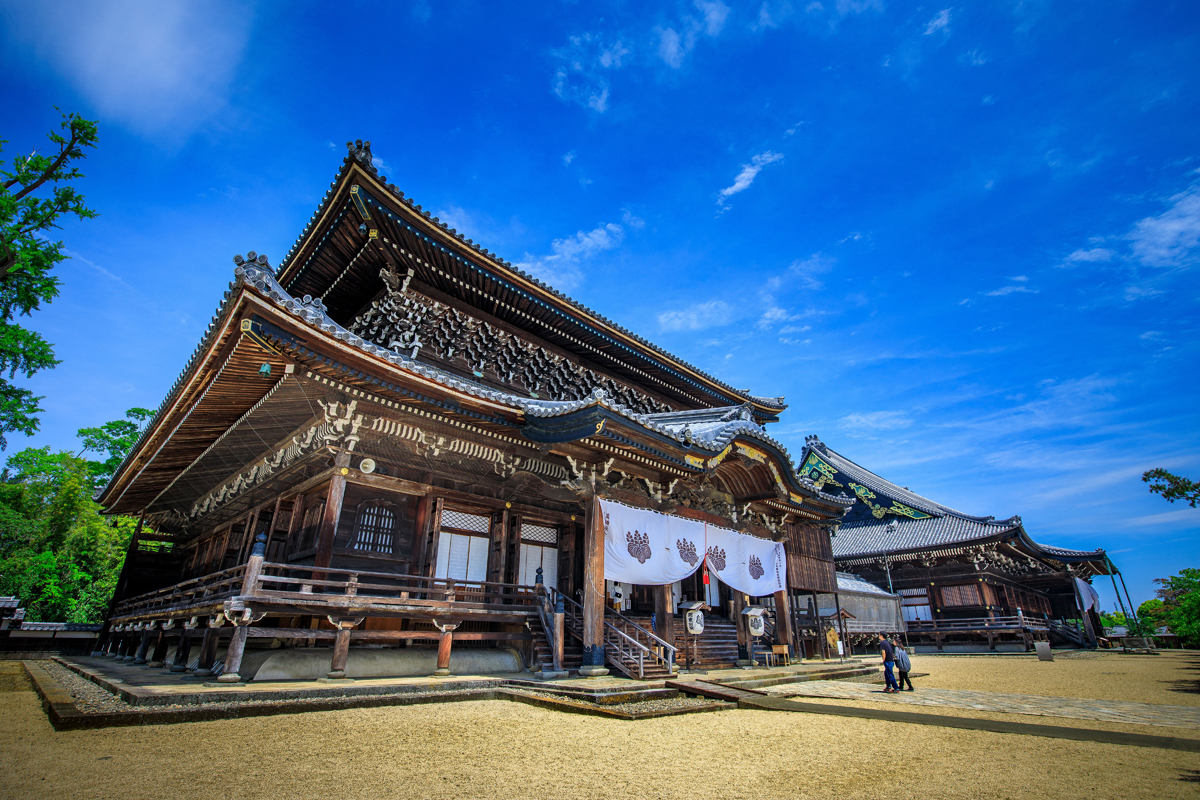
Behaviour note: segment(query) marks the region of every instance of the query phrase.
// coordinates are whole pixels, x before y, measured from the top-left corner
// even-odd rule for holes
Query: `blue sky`
[[[760,395],[785,395],[791,406],[773,432],[796,454],[808,434],[902,485],[972,514],[1020,515],[1036,540],[1067,547],[1105,547],[1124,572],[1136,602],[1153,596],[1151,580],[1200,563],[1200,512],[1148,494],[1139,473],[1158,465],[1200,477],[1197,269],[1200,257],[1200,14],[1194,3],[1074,3],[1028,0],[949,6],[866,0],[714,2],[290,4],[18,3],[0,1],[0,90],[8,155],[42,146],[58,105],[99,120],[101,139],[81,186],[100,218],[64,226],[63,295],[31,320],[56,346],[62,365],[27,382],[46,399],[41,433],[9,445],[72,447],[75,429],[118,417],[129,406],[157,407],[199,339],[233,272],[232,255],[257,249],[279,264],[335,174],[349,138],[370,139],[380,167],[401,189],[465,234],[707,371]],[[1111,585],[1097,581],[1106,609],[1113,606]]]

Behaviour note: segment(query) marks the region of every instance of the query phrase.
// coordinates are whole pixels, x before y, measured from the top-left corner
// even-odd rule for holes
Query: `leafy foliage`
[[[1177,499],[1186,502],[1194,509],[1200,501],[1200,482],[1193,481],[1185,477],[1176,475],[1164,469],[1159,468],[1145,472],[1142,477],[1143,482],[1150,483],[1149,491],[1161,495],[1169,502],[1174,503]]]
[[[1155,627],[1167,625],[1187,647],[1200,645],[1200,568],[1185,568],[1176,575],[1155,580],[1161,587],[1155,591],[1159,599],[1144,602],[1139,609],[1140,617]]]
[[[105,518],[92,498],[95,489],[107,481],[140,434],[151,412],[138,408],[127,411],[125,419],[77,432],[84,445],[81,453],[92,451],[107,457],[105,461],[91,461],[69,452],[52,453],[49,448],[27,448],[11,456],[0,478],[0,594],[20,596],[29,619],[43,621],[100,622],[115,589],[136,521],[128,517]]]
[[[0,360],[0,450],[7,446],[5,434],[16,431],[30,436],[38,430],[41,398],[9,382],[19,373],[27,377],[57,364],[51,344],[38,334],[12,322],[15,317],[26,316],[58,295],[59,280],[50,273],[54,266],[65,259],[61,241],[53,242],[45,238],[46,233],[59,226],[59,218],[65,214],[84,219],[95,217],[97,213],[84,204],[84,197],[66,183],[83,177],[76,163],[86,156],[85,148],[94,147],[98,137],[96,123],[73,114],[63,114],[62,133],[51,131],[47,136],[58,151],[46,156],[36,151],[13,159],[10,170],[0,170]]]

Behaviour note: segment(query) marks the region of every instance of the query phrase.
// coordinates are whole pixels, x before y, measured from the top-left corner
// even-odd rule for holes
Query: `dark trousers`
[[[909,690],[914,690],[912,683],[908,676],[909,672],[905,670],[898,670],[898,688],[903,689],[906,682]]]
[[[894,662],[890,661],[884,661],[884,667],[886,687],[897,691],[899,690],[895,676],[893,672]]]

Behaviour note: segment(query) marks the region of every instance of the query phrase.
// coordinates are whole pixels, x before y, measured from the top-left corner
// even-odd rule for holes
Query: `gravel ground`
[[[1007,693],[1084,698],[1172,705],[1200,706],[1200,653],[1192,651],[1162,651],[1160,655],[1127,655],[1119,653],[1079,652],[1064,658],[1057,653],[1054,662],[1040,662],[1034,657],[938,656],[919,654],[911,655],[913,671],[929,673],[928,677],[913,679],[916,687],[981,690]]]
[[[571,702],[589,706],[599,709],[609,710],[627,713],[632,713],[684,708],[711,705],[714,701],[708,698],[687,697],[663,698],[614,704],[599,704],[577,698],[557,694],[526,689],[513,689],[518,693],[541,698]]]
[[[632,722],[556,712],[505,701],[365,709],[186,724],[55,733],[26,681],[13,674],[14,662],[0,662],[0,766],[0,799],[119,797],[123,800],[170,797],[275,798],[622,798],[694,798],[701,792],[722,798],[876,798],[880,797],[991,798],[1119,797],[1123,800],[1195,797],[1200,762],[1190,753],[801,714],[740,710]]]
[[[106,713],[136,710],[114,694],[57,663],[48,659],[36,662],[42,667],[65,689],[70,693],[78,710],[87,713]]]

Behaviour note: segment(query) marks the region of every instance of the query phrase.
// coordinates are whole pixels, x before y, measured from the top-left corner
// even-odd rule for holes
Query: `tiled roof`
[[[424,210],[395,186],[388,183],[373,164],[369,142],[348,143],[349,152],[319,206],[292,247],[284,257],[275,275],[279,278],[288,269],[291,260],[334,198],[337,184],[353,162],[371,174],[392,193],[394,198],[407,205],[425,218],[427,222],[440,228],[448,236],[471,248],[482,257],[550,293],[572,308],[625,335],[657,354],[668,358],[723,389],[751,400],[773,410],[787,409],[784,398],[769,398],[753,396],[744,390],[739,390],[700,370],[649,341],[617,324],[590,308],[585,306],[491,252]]]
[[[943,505],[890,482],[833,450],[813,435],[807,439],[803,459],[812,451],[841,474],[877,494],[899,502],[930,516],[919,520],[898,516],[879,518],[868,516],[843,522],[832,541],[834,558],[843,559],[961,544],[988,539],[1015,532],[1034,550],[1053,559],[1072,561],[1104,558],[1104,550],[1080,551],[1043,545],[1032,540],[1024,530],[1021,518],[1018,514],[1002,520],[989,516],[972,516]]]
[[[889,521],[873,519],[845,522],[839,528],[832,541],[833,554],[836,559],[887,552],[896,552],[968,542],[991,537],[1019,528],[1021,521],[982,522],[958,516],[947,515],[915,520],[906,519]]]
[[[839,592],[850,592],[888,597],[897,597],[885,590],[857,577],[858,576],[838,571],[840,572],[836,572],[837,584]]]

